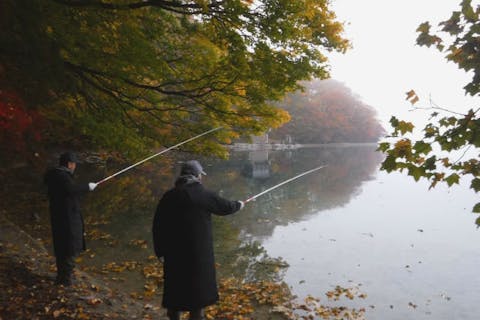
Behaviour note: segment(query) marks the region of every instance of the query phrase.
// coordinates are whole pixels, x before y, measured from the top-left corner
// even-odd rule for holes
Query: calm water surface
[[[480,311],[480,278],[478,274],[480,263],[480,231],[475,228],[475,215],[470,212],[477,198],[468,188],[456,187],[450,189],[440,186],[430,192],[426,183],[414,183],[413,179],[399,174],[386,174],[377,170],[382,159],[373,146],[327,147],[277,152],[258,151],[252,152],[233,152],[229,161],[210,159],[202,159],[208,175],[204,182],[207,187],[217,191],[227,198],[243,200],[286,179],[323,164],[328,167],[283,186],[247,205],[244,210],[232,216],[215,219],[215,246],[220,276],[238,276],[248,280],[269,277],[286,282],[300,301],[308,295],[320,297],[323,304],[366,309],[366,319],[478,319]],[[173,182],[178,171],[178,164],[162,171],[135,170],[105,187],[87,201],[87,220],[94,221],[105,219],[105,224],[89,224],[90,233],[94,230],[101,239],[90,241],[91,254],[83,264],[100,267],[108,261],[141,261],[152,255],[150,229],[154,210],[159,197]],[[337,285],[354,289],[367,297],[329,302],[325,294]],[[267,257],[282,258],[289,266],[277,273],[262,270],[260,262]],[[135,292],[140,280],[132,275],[121,279],[121,286]],[[140,241],[146,241],[146,248],[138,245]]]

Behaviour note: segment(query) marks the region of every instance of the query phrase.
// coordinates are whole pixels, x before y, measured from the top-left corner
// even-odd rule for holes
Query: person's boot
[[[167,310],[167,315],[169,319],[170,320],[180,320],[181,316],[181,312],[176,310],[170,309]]]
[[[60,285],[67,287],[72,286],[74,278],[74,273],[73,275],[75,265],[73,256],[56,256],[57,275],[55,284]]]
[[[205,320],[204,311],[203,309],[197,309],[195,310],[191,310],[190,313],[190,320]]]
[[[68,287],[72,285],[72,278],[64,275],[57,275],[55,282],[56,285],[63,285],[64,287]]]

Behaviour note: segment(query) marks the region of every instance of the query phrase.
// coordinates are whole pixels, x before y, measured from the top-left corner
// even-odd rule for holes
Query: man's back
[[[217,285],[216,281],[211,218],[211,214],[226,215],[231,214],[239,210],[242,205],[237,201],[231,201],[223,198],[205,188],[195,176],[180,176],[174,188],[166,192],[159,202],[155,215],[153,226],[154,245],[157,256],[164,257],[164,271],[165,275],[163,305],[171,310],[190,310],[199,309],[215,303],[218,299]]]

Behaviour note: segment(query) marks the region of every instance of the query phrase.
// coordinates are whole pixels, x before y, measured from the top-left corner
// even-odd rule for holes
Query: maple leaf
[[[406,93],[407,96],[406,99],[408,102],[409,100],[412,105],[419,101],[419,98],[414,90],[411,90]]]
[[[412,97],[416,95],[415,91],[413,90],[411,90],[406,93],[407,97],[406,100],[408,100],[412,98]]]

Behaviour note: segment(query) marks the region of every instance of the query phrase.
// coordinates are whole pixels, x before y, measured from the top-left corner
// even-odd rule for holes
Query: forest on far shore
[[[348,142],[377,142],[386,132],[377,118],[376,111],[370,106],[361,101],[360,97],[354,94],[344,83],[331,79],[325,80],[315,80],[303,83],[304,89],[287,95],[283,101],[278,103],[278,107],[287,111],[291,117],[290,121],[279,128],[271,131],[269,135],[271,139],[284,141],[289,135],[294,143],[325,143]]]

